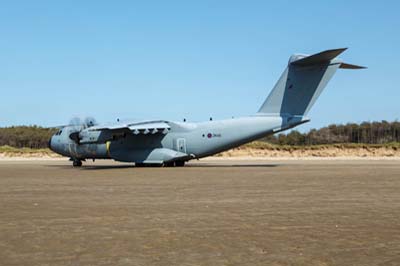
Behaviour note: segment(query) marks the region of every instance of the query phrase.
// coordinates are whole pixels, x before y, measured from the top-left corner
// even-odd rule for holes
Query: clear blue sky
[[[365,120],[394,120],[400,118],[399,66],[400,62],[400,2],[394,1],[147,1],[13,1],[3,2],[0,9],[0,88],[2,100],[0,106],[0,126],[35,124],[46,126],[65,124],[74,116],[95,116],[99,122],[108,122],[120,118],[158,118],[195,121],[207,120],[211,116],[218,119],[255,113],[279,77],[292,53],[313,53],[332,48],[350,47],[341,57],[350,63],[369,66],[367,70],[353,71],[339,70],[310,113],[311,123],[300,128],[320,127],[332,123],[359,122]]]

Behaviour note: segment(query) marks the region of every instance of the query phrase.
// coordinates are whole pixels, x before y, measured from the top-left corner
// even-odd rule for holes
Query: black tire
[[[163,164],[165,165],[163,166],[168,167],[174,167],[175,166],[175,162],[168,162]]]
[[[81,167],[82,165],[82,161],[78,160],[74,160],[73,163],[73,167]]]
[[[185,161],[176,161],[175,164],[175,166],[179,167],[183,167],[185,165]]]
[[[135,167],[145,167],[145,164],[143,163],[135,163]]]

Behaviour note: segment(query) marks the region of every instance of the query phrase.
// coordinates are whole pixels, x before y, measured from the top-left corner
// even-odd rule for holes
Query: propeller
[[[69,126],[74,126],[82,128],[87,128],[93,126],[95,126],[97,123],[95,119],[96,118],[90,117],[81,118],[79,117],[73,117],[70,121]]]
[[[96,125],[97,123],[95,119],[96,118],[90,117],[86,117],[84,120],[84,125],[85,123],[86,127],[91,127]]]
[[[69,136],[69,138],[76,142],[78,145],[80,141],[80,137],[79,135],[82,130],[96,125],[97,124],[96,120],[92,117],[88,117],[81,119],[83,118],[77,117],[73,117],[70,121],[69,125],[67,126],[72,127],[72,132]]]

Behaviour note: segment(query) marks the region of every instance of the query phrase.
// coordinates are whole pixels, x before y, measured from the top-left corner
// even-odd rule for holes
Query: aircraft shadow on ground
[[[223,167],[221,168],[231,167],[235,167],[239,168],[243,167],[244,168],[248,167],[249,168],[268,167],[275,167],[280,166],[277,164],[195,164],[191,165],[188,165],[184,167],[195,168],[216,168]]]
[[[82,167],[78,168],[76,168],[71,165],[46,165],[46,167],[51,167],[63,169],[69,169],[88,170],[104,170],[111,169],[109,170],[116,169],[135,168],[135,166],[133,165],[85,165],[87,166],[83,165]]]
[[[89,166],[83,166],[78,169],[83,170],[107,170],[118,169],[135,168],[135,166],[133,165],[91,165]]]
[[[190,164],[183,167],[165,167],[165,169],[173,169],[196,168],[230,168],[234,167],[235,168],[254,168],[275,167],[280,166],[277,164]],[[124,169],[131,168],[134,169],[146,169],[163,168],[160,166],[154,166],[136,167],[130,164],[125,165],[85,165],[76,169],[82,170],[101,170]],[[46,165],[46,167],[51,167],[63,169],[75,169],[73,166],[67,165]]]

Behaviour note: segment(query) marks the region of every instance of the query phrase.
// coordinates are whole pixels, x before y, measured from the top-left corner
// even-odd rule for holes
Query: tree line
[[[51,128],[47,128],[36,126],[15,126],[11,127],[0,128],[0,146],[8,145],[12,147],[21,148],[26,147],[36,149],[41,148],[45,148],[48,146],[48,142],[51,136],[56,133],[59,129]]]
[[[395,121],[393,122],[382,121],[380,122],[363,122],[359,124],[355,123],[341,124],[334,124],[318,129],[313,129],[304,133],[294,130],[287,134],[283,133],[266,137],[260,140],[273,144],[282,145],[316,145],[346,143],[371,144],[382,144],[396,142],[400,142],[400,122]],[[0,146],[6,145],[18,148],[26,147],[31,148],[46,148],[50,137],[58,131],[54,128],[46,128],[38,126],[14,126],[10,127],[0,128]]]
[[[363,122],[359,124],[355,123],[339,124],[334,124],[318,129],[312,129],[306,133],[302,133],[296,130],[294,130],[287,134],[280,134],[266,137],[262,140],[273,144],[286,145],[316,145],[331,144],[346,143],[369,144],[383,144],[396,142],[400,142],[400,122],[396,121],[392,122],[384,121],[379,122]]]

